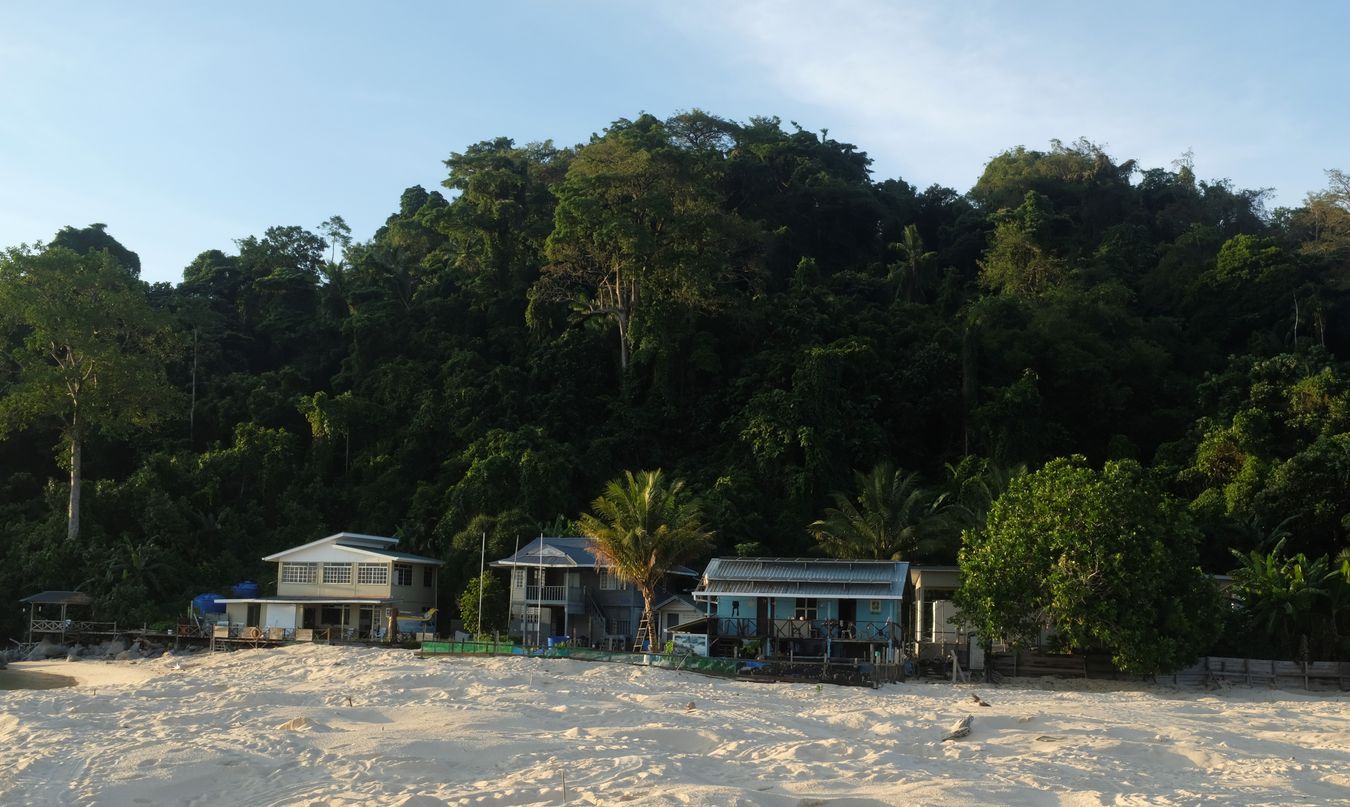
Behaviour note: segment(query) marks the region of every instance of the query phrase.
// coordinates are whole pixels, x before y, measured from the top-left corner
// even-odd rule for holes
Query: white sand
[[[406,651],[299,646],[284,649],[132,662],[52,662],[15,665],[76,676],[81,685],[61,690],[0,692],[0,805],[562,805],[565,778],[569,804],[697,805],[1058,804],[1350,804],[1350,698],[1239,688],[1214,693],[1065,683],[1053,688],[904,684],[878,690],[733,682],[660,670],[580,662],[515,658],[419,660]],[[965,713],[976,717],[969,738],[941,744],[951,724]],[[993,704],[984,709],[967,700],[976,691]]]

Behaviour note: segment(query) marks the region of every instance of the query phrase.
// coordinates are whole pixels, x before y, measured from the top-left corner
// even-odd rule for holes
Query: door
[[[251,603],[247,605],[246,625],[252,627],[257,627],[261,625],[261,603]]]
[[[769,599],[761,597],[756,599],[756,617],[755,636],[761,638],[767,637],[769,634],[770,621],[769,606]]]
[[[856,634],[857,601],[852,599],[840,599],[838,602],[839,638],[854,638]]]

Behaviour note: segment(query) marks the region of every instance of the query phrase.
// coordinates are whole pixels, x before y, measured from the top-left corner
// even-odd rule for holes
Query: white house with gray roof
[[[248,598],[222,598],[230,624],[248,628],[277,629],[286,632],[313,630],[337,630],[335,638],[379,638],[393,609],[404,615],[421,615],[436,606],[438,560],[397,550],[398,538],[342,532],[264,557],[264,561],[277,563],[277,594]]]

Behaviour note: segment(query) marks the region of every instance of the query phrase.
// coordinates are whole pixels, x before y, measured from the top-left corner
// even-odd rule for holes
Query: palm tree
[[[672,568],[705,552],[712,547],[712,534],[704,528],[697,504],[686,497],[683,481],[675,480],[667,483],[660,469],[635,473],[628,471],[608,483],[602,495],[592,502],[592,512],[581,515],[578,526],[582,534],[590,539],[594,553],[618,577],[631,583],[639,590],[644,602],[644,626],[654,626],[655,591]],[[644,638],[639,630],[638,643]]]
[[[957,531],[983,529],[992,506],[1007,490],[1014,480],[1028,472],[1025,464],[1001,465],[989,459],[966,456],[954,465],[950,463],[945,465],[948,476],[946,491],[948,498],[947,519]]]
[[[855,472],[856,498],[840,492],[831,494],[836,507],[826,509],[823,518],[807,526],[824,551],[833,557],[847,559],[884,559],[899,560],[917,553],[929,554],[940,550],[937,528],[945,506],[946,495],[935,496],[920,485],[918,473],[907,473],[886,461],[875,466],[869,474]]]
[[[910,224],[904,228],[902,241],[890,245],[892,249],[900,255],[903,262],[892,264],[889,277],[896,287],[894,300],[899,301],[902,291],[906,294],[909,303],[922,302],[922,292],[923,274],[926,267],[936,257],[936,253],[926,250],[916,225]]]

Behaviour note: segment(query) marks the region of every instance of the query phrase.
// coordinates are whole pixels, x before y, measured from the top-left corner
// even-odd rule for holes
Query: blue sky
[[[1201,178],[1231,178],[1239,187],[1274,187],[1278,204],[1292,205],[1324,184],[1323,168],[1350,169],[1350,109],[1345,88],[1350,4],[1146,3],[1124,6],[1077,2],[936,4],[684,1],[660,6],[614,3],[104,3],[10,3],[0,8],[0,246],[49,239],[60,226],[105,222],[114,236],[141,255],[146,279],[176,281],[194,255],[274,225],[315,226],[334,213],[346,217],[357,238],[368,238],[413,183],[438,188],[449,153],[494,136],[578,144],[616,118],[699,107],[731,119],[773,114],[859,145],[873,156],[876,177],[969,189],[989,158],[1009,147],[1088,137],[1118,158],[1164,167],[1190,148]]]

